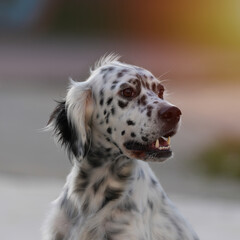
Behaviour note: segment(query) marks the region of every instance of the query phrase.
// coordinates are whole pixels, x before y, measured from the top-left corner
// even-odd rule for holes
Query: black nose
[[[169,107],[164,107],[160,109],[158,113],[158,117],[162,120],[169,123],[175,123],[179,122],[181,113],[180,109],[174,106],[169,106],[171,107],[167,106]]]

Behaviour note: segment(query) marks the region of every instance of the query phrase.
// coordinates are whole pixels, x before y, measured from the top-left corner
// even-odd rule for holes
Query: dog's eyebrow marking
[[[123,83],[119,86],[120,90],[122,90],[126,88],[130,87],[131,86],[127,83]]]
[[[133,85],[134,85],[136,93],[135,97],[139,95],[141,91],[141,84],[140,80],[135,78],[132,78],[128,80],[129,83]]]

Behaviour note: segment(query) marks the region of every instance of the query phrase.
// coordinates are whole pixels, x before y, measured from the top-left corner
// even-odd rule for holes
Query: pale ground
[[[120,48],[114,43],[110,46],[103,45],[98,46],[92,43],[87,47],[83,43],[78,47],[69,48],[65,46],[42,42],[36,46],[25,44],[19,48],[13,44],[7,47],[2,44],[0,46],[0,108],[1,112],[0,133],[0,224],[1,240],[40,240],[40,227],[47,212],[50,201],[57,197],[60,191],[70,167],[65,155],[53,142],[49,134],[39,131],[45,125],[51,112],[55,105],[53,99],[64,97],[68,76],[74,77],[87,71],[88,67],[94,60],[105,52],[117,49],[133,62],[148,67],[156,72],[159,66],[163,67],[158,72],[164,72],[175,69],[174,74],[191,77],[193,73],[199,74],[213,62],[219,63],[218,68],[223,71],[224,62],[220,53],[207,61],[203,61],[196,55],[179,51],[173,48],[161,48],[156,51],[149,49]],[[164,164],[154,164],[153,167],[167,193],[175,204],[194,227],[202,240],[240,240],[240,186],[239,182],[223,179],[210,179],[193,170],[195,156],[205,146],[214,142],[221,136],[230,135],[240,136],[239,120],[240,86],[237,82],[206,84],[206,81],[188,81],[182,84],[180,80],[173,83],[167,82],[171,101],[179,106],[183,113],[183,122],[180,131],[171,141],[176,156]],[[150,59],[156,64],[153,66]]]

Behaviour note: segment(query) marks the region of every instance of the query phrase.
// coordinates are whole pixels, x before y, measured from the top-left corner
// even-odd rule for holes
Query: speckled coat
[[[89,78],[84,82],[72,82],[66,98],[60,102],[50,117],[48,128],[54,130],[55,136],[66,148],[72,161],[73,166],[62,192],[58,199],[52,203],[52,208],[45,222],[43,229],[43,240],[185,240],[197,240],[198,238],[194,232],[167,197],[159,182],[146,161],[162,162],[171,156],[171,150],[164,137],[172,136],[177,132],[181,111],[165,100],[163,96],[164,89],[160,81],[153,76],[149,71],[135,66],[118,62],[118,57],[110,55],[101,59],[96,65]],[[154,143],[159,139],[158,145]]]

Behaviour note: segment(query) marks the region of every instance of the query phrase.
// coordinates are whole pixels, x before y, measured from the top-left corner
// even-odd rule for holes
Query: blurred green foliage
[[[224,138],[217,143],[213,145],[208,147],[200,154],[198,162],[199,162],[201,170],[202,170],[206,173],[211,176],[218,177],[223,177],[236,178],[240,180],[240,139],[234,138]]]

